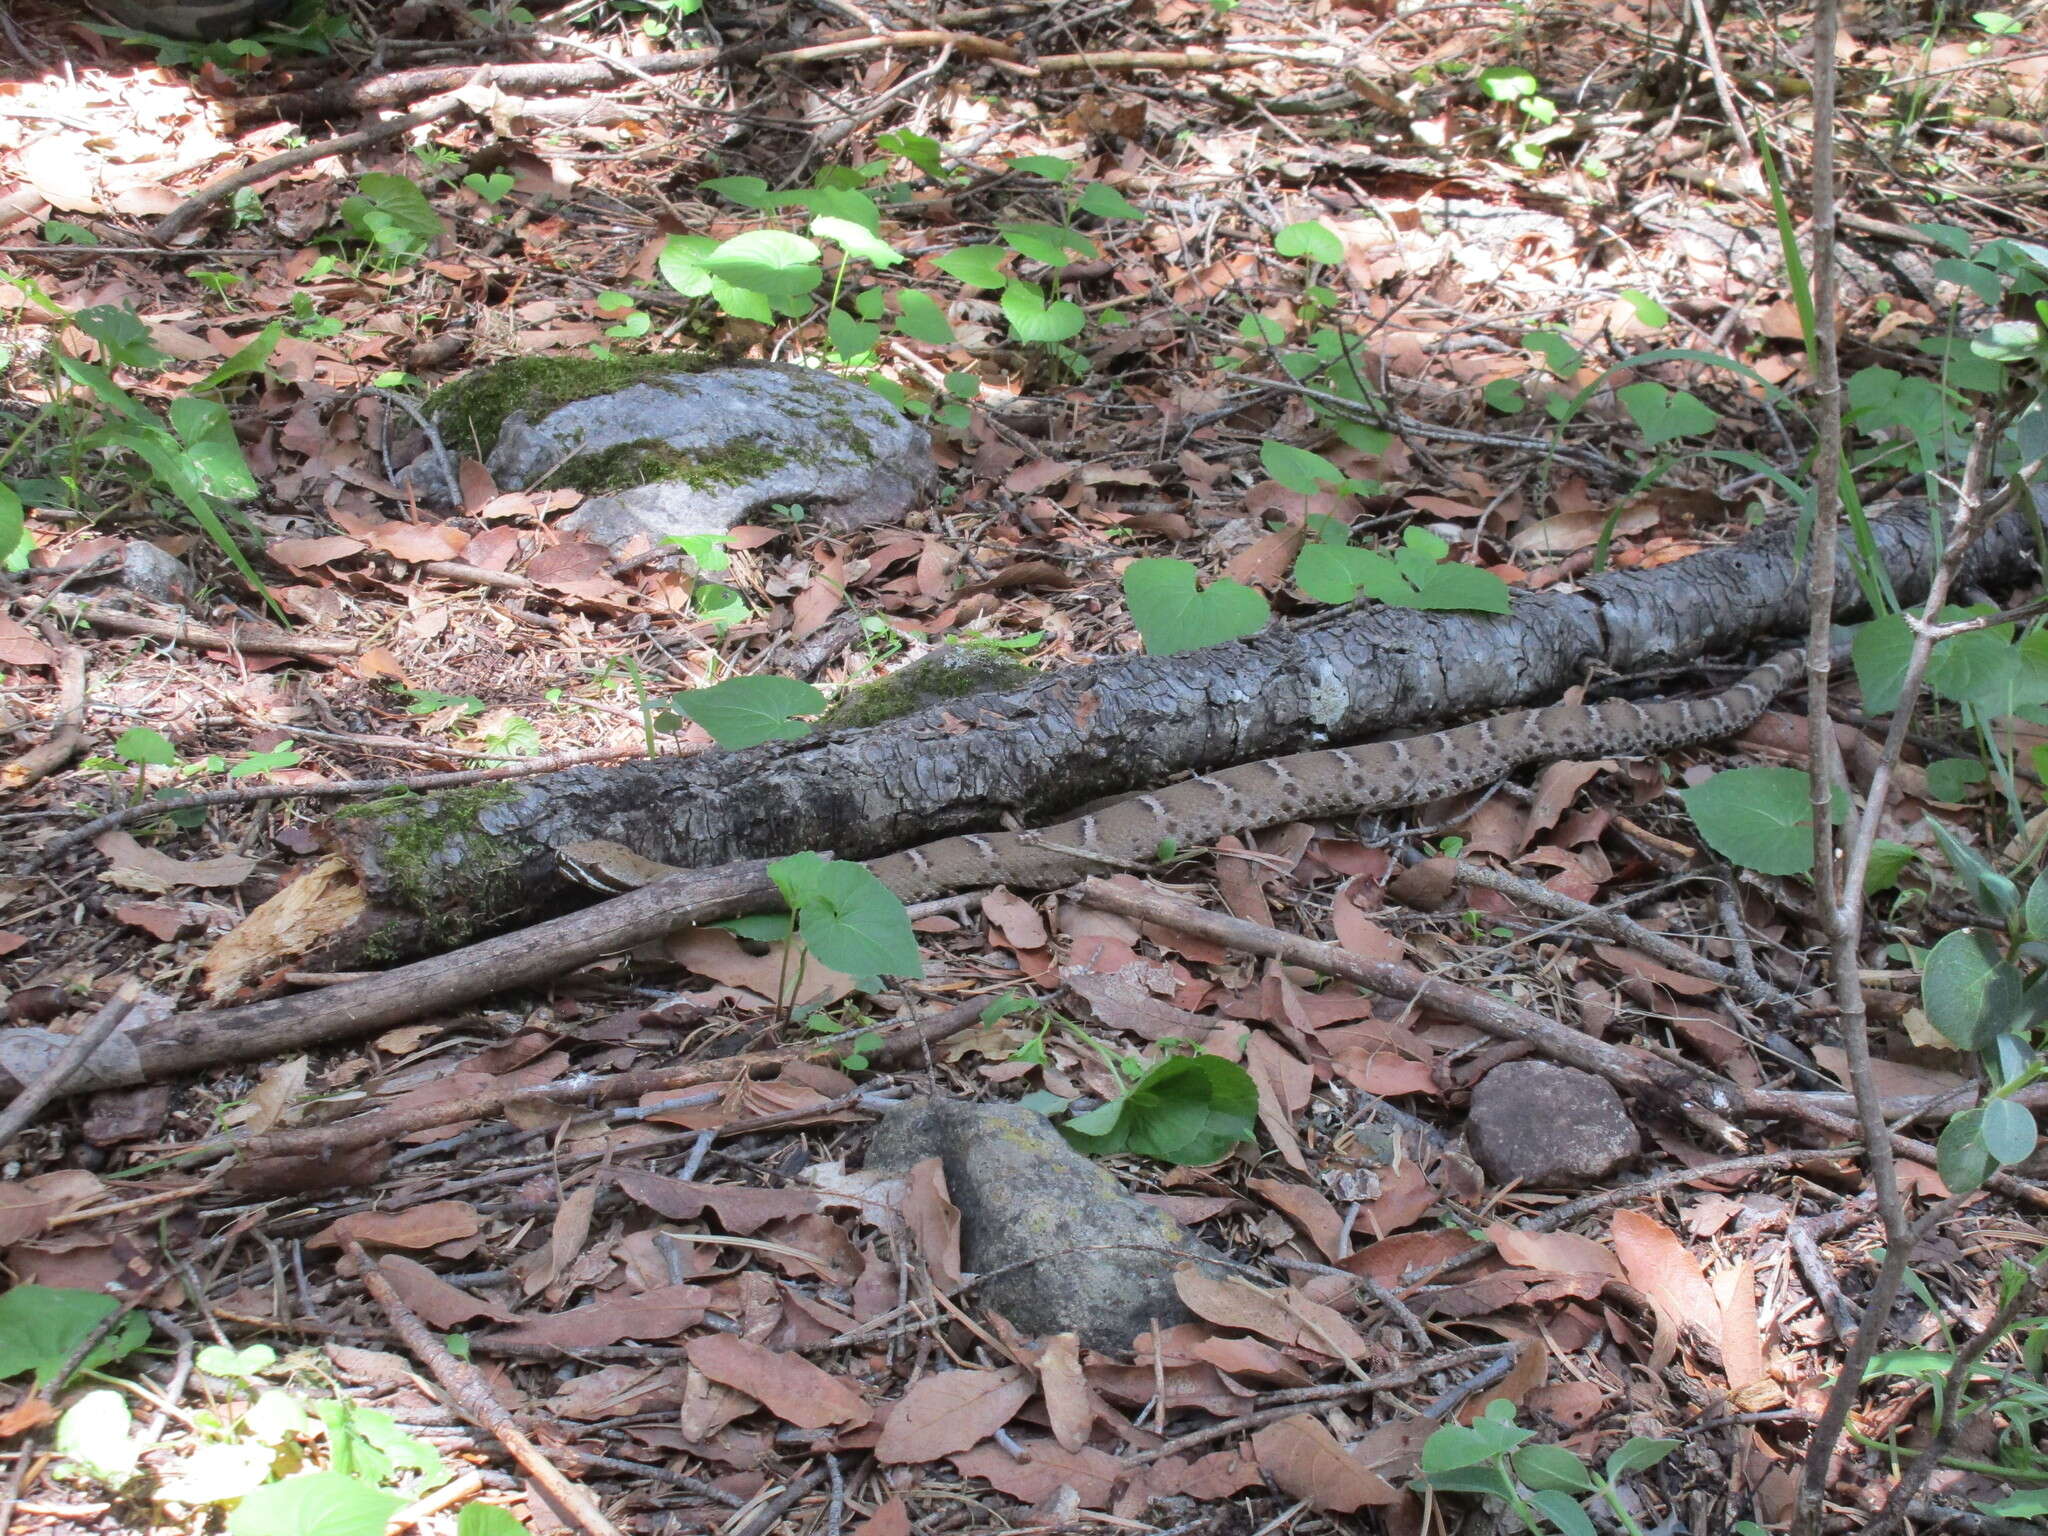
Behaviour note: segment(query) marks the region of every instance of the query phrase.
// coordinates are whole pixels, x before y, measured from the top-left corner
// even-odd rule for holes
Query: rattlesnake
[[[1802,666],[1802,650],[1781,652],[1724,692],[1702,698],[1567,704],[1521,711],[1404,739],[1292,754],[1195,777],[1041,829],[949,837],[868,861],[866,867],[906,903],[975,887],[1057,888],[1096,869],[1154,863],[1164,844],[1183,848],[1206,844],[1225,834],[1294,821],[1410,806],[1490,784],[1526,762],[1639,754],[1725,737],[1748,727]],[[644,885],[676,871],[609,842],[591,839],[556,850],[565,873],[599,890],[618,891]]]

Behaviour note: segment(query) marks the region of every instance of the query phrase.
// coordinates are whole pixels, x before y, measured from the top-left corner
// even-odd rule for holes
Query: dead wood
[[[607,954],[625,950],[677,928],[752,911],[778,898],[762,863],[749,862],[664,880],[573,914],[464,949],[314,992],[226,1009],[178,1014],[110,1039],[68,1082],[70,1092],[134,1086],[228,1061],[253,1060],[359,1035],[505,989],[531,984]],[[10,1098],[42,1075],[69,1043],[69,1037],[23,1026],[4,1032],[0,1098]]]
[[[1061,670],[1016,692],[950,701],[880,726],[726,752],[577,769],[471,796],[438,795],[361,808],[334,819],[329,833],[367,891],[385,945],[396,931],[387,914],[411,914],[424,942],[448,942],[542,912],[566,893],[553,849],[601,838],[678,868],[706,868],[814,848],[861,859],[1012,818],[1039,825],[1084,802],[1266,757],[1549,700],[1603,668],[1627,675],[1724,654],[1800,625],[1806,602],[1806,569],[1792,559],[1792,531],[1780,529],[1655,569],[1596,577],[1574,593],[1525,593],[1508,616],[1356,607],[1273,627],[1253,639],[1171,657],[1127,657]],[[1873,524],[1874,538],[1902,598],[1916,600],[1932,572],[1932,540],[1925,508],[1914,503]],[[2030,567],[2018,519],[2008,519],[1974,554],[1970,581],[1993,590],[2013,585]],[[347,968],[361,930],[326,959]]]

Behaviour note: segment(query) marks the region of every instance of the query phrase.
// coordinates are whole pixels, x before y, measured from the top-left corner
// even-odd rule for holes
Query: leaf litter
[[[712,1060],[786,1036],[786,949],[715,929],[676,937],[663,994],[617,963],[588,967],[534,997],[318,1050],[289,1072],[231,1069],[97,1097],[85,1120],[46,1116],[0,1182],[0,1253],[19,1285],[113,1294],[284,1352],[271,1386],[333,1375],[384,1392],[415,1369],[334,1249],[353,1238],[430,1327],[458,1331],[506,1402],[555,1417],[550,1446],[654,1530],[655,1508],[697,1530],[835,1460],[784,1519],[908,1531],[957,1494],[1160,1529],[1233,1497],[1336,1516],[1419,1501],[1420,1432],[1505,1394],[1590,1450],[1615,1426],[1700,1436],[1679,1463],[1687,1485],[1727,1487],[1739,1463],[1754,1518],[1781,1515],[1798,1439],[1697,1429],[1701,1399],[1807,1409],[1840,1339],[1758,1283],[1814,1197],[1782,1173],[1710,1176],[1552,1232],[1547,1196],[1482,1187],[1445,1139],[1461,1094],[1504,1050],[1466,1026],[1164,929],[999,892],[923,936],[924,986],[867,996],[879,1011],[1027,990],[1130,1050],[1182,1039],[1251,1070],[1264,1141],[1203,1170],[1119,1160],[1123,1176],[1262,1276],[1180,1279],[1196,1320],[1138,1340],[1130,1361],[1010,1336],[961,1290],[958,1215],[929,1173],[891,1193],[842,1169],[880,1095],[1100,1090],[1115,1080],[1073,1033],[1005,1020],[942,1044],[929,1065],[872,1074],[792,1063],[697,1096],[655,1092],[623,1114],[564,1100],[290,1168],[183,1161],[220,1128],[313,1127],[328,1103],[410,1109],[679,1057]],[[1653,568],[1735,535],[1743,504],[1536,474],[1497,440],[1328,445],[1347,487],[1301,492],[1267,476],[1259,446],[1311,431],[1300,397],[1237,398],[1259,350],[1236,317],[1299,318],[1269,259],[1269,212],[1322,223],[1383,377],[1416,421],[1498,427],[1495,385],[1535,390],[1565,353],[1576,385],[1603,341],[1652,335],[1538,189],[1499,160],[1503,115],[1441,82],[1403,103],[1368,70],[1350,79],[1356,144],[1257,111],[1320,90],[1328,73],[1289,55],[1310,24],[1293,14],[1167,2],[1140,25],[1103,17],[1041,50],[1283,38],[1271,59],[1200,96],[1144,75],[1060,87],[1057,113],[1035,113],[1021,76],[955,57],[918,111],[988,165],[1046,153],[1168,213],[1115,236],[1076,292],[1121,315],[1075,377],[1005,338],[1001,307],[964,298],[919,368],[980,367],[985,404],[940,444],[950,497],[900,527],[835,533],[803,520],[742,525],[727,539],[735,618],[706,618],[700,571],[625,561],[550,526],[577,493],[504,491],[466,472],[463,513],[437,521],[394,491],[379,447],[393,413],[369,388],[395,370],[435,383],[476,357],[601,346],[663,244],[615,212],[729,236],[745,225],[697,185],[716,164],[698,123],[632,85],[602,92],[582,138],[466,122],[280,176],[214,250],[28,261],[37,284],[68,308],[132,304],[168,361],[137,392],[167,402],[274,323],[291,327],[238,431],[270,494],[252,510],[272,596],[309,633],[354,644],[305,667],[52,624],[33,599],[150,545],[223,581],[191,617],[245,623],[261,608],[187,524],[155,513],[101,525],[32,506],[30,564],[0,621],[7,729],[57,720],[67,654],[87,654],[91,751],[141,724],[175,744],[175,762],[69,767],[22,789],[6,813],[11,843],[177,784],[207,784],[288,735],[302,763],[251,774],[260,786],[408,777],[549,755],[643,752],[644,695],[789,670],[834,691],[950,640],[1012,645],[1049,666],[1138,648],[1123,594],[1171,607],[1170,650],[1255,627],[1254,600],[1301,610],[1285,581],[1317,519],[1428,534],[1467,563],[1536,589],[1576,578],[1606,538],[1617,567]],[[101,865],[23,871],[0,885],[0,979],[13,1025],[61,1024],[128,975],[177,993],[206,964],[224,996],[322,982],[279,937],[221,971],[214,899],[252,907],[314,853],[317,809],[289,800],[225,806],[193,826],[104,833]],[[1463,917],[1402,902],[1400,861],[1328,824],[1248,837],[1217,867],[1218,903],[1265,926],[1331,933],[1350,953],[1497,984],[1558,1016],[1670,1025],[1675,1049],[1760,1074],[1697,978],[1500,897]],[[10,239],[76,223],[114,244],[282,130],[237,138],[235,100],[75,24],[31,12],[31,31],[78,67],[6,83]],[[1463,825],[1466,844],[1584,901],[1636,896],[1660,873],[1655,845],[1628,832],[1657,788],[1609,765],[1573,764]],[[1683,194],[1637,223],[1629,279],[1693,306],[1687,324],[1747,339],[1765,379],[1799,380],[1796,317],[1740,230]],[[517,263],[473,196],[437,184],[451,239],[405,277],[325,261],[347,178],[479,155],[497,135],[522,205]],[[2039,86],[2026,53],[1872,36],[1854,42],[1860,66],[1982,71],[1983,83]],[[1415,18],[1381,44],[1404,70],[1482,56],[1498,33],[1478,18]],[[201,1528],[173,1505],[123,1510],[85,1483],[44,1487],[89,1529]],[[909,209],[933,243],[983,243],[991,206],[948,186]],[[1541,37],[1545,79],[1588,79],[1605,27]],[[441,1435],[538,1529],[554,1516],[498,1473],[489,1441]],[[1670,895],[1633,908],[1659,934],[1701,932],[1697,902]],[[1508,1345],[1520,1372],[1428,1368],[1475,1343]],[[1940,1244],[1930,1257],[1957,1298],[1981,1297],[1986,1273]],[[837,76],[874,98],[909,78],[895,58]],[[1917,290],[1859,299],[1908,326],[1932,315]],[[1782,939],[1797,915],[1750,891],[1751,925]],[[811,970],[804,1001],[843,1002],[856,978]],[[169,1442],[143,1458],[165,1487],[188,1466]],[[1660,1170],[1709,1162],[1701,1146],[1667,1137]],[[1666,158],[1713,153],[1695,116]],[[1768,58],[1772,42],[1731,21],[1721,40]],[[34,304],[7,290],[15,332],[34,338]],[[681,723],[663,749],[699,750],[712,733]],[[1692,1218],[1717,1200],[1741,1212],[1707,1233]],[[1990,1207],[1970,1218],[1995,1243],[2012,1220]],[[1831,1251],[1853,1270],[1861,1239],[1845,1224]],[[1517,348],[1531,313],[1560,340]],[[97,883],[174,901],[107,901]],[[27,1396],[7,1432],[36,1432]],[[1744,395],[1715,403],[1754,428]]]

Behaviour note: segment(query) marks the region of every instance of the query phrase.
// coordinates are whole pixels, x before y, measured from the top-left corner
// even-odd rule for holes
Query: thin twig
[[[623,1536],[586,1488],[565,1476],[515,1424],[511,1414],[499,1403],[481,1372],[468,1362],[457,1359],[426,1324],[406,1304],[359,1241],[346,1237],[342,1246],[359,1271],[362,1283],[386,1314],[393,1327],[447,1393],[453,1406],[474,1424],[494,1437],[564,1514],[590,1536]]]

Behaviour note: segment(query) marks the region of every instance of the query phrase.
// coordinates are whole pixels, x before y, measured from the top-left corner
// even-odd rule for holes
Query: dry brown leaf
[[[123,888],[157,892],[181,885],[217,888],[239,886],[254,870],[258,860],[238,855],[227,855],[207,860],[182,860],[142,846],[132,835],[115,829],[93,839],[94,847],[110,860],[110,868],[100,877]]]
[[[1178,1265],[1174,1275],[1178,1295],[1198,1317],[1219,1326],[1258,1334],[1284,1346],[1356,1360],[1368,1352],[1369,1346],[1346,1319],[1332,1309],[1292,1289],[1277,1291],[1258,1287],[1238,1276],[1213,1276],[1196,1264]]]
[[[852,1536],[912,1536],[910,1512],[901,1496],[891,1496],[875,1510],[874,1514],[854,1528]]]
[[[1753,1262],[1744,1258],[1725,1277],[1719,1342],[1725,1376],[1732,1394],[1745,1393],[1769,1379],[1758,1322]]]
[[[257,1086],[248,1096],[244,1103],[224,1117],[228,1123],[241,1127],[246,1135],[260,1135],[275,1127],[304,1090],[310,1066],[309,1058],[302,1055],[290,1058],[265,1070]]]
[[[1258,1120],[1287,1165],[1306,1175],[1308,1168],[1293,1130],[1298,1115],[1306,1105],[1313,1088],[1313,1070],[1268,1034],[1254,1034],[1247,1045],[1244,1065],[1259,1091]]]
[[[1690,1326],[1708,1340],[1718,1340],[1722,1332],[1721,1308],[1700,1266],[1678,1236],[1661,1223],[1639,1211],[1622,1208],[1613,1214],[1610,1225],[1615,1251],[1631,1283],[1650,1303],[1661,1325],[1652,1363],[1661,1370],[1675,1353],[1677,1332]]]
[[[378,1267],[402,1299],[418,1315],[433,1327],[446,1330],[480,1317],[500,1322],[512,1322],[516,1314],[494,1302],[471,1295],[411,1258],[399,1253],[380,1257]]]
[[[95,1175],[83,1169],[62,1169],[23,1180],[0,1182],[0,1247],[10,1246],[38,1236],[58,1218],[85,1207],[98,1197],[104,1185]]]
[[[633,1364],[615,1364],[571,1378],[545,1405],[549,1413],[572,1421],[591,1422],[646,1412],[676,1409],[684,1405],[686,1393],[685,1373],[679,1368]],[[752,1400],[731,1393],[739,1408],[735,1418],[754,1409]]]
[[[667,936],[662,946],[670,961],[693,973],[747,990],[770,1002],[785,1001],[794,1006],[823,1006],[840,1000],[854,991],[858,982],[806,955],[799,966],[796,952],[787,943],[770,943],[761,954],[750,953],[731,931],[714,927],[689,928]],[[794,997],[778,999],[778,990]]]
[[[967,1451],[1008,1423],[1036,1391],[1034,1380],[1019,1367],[994,1371],[974,1370],[945,1371],[925,1376],[907,1390],[889,1414],[873,1453],[876,1460],[888,1465],[926,1462]]]
[[[1021,1461],[1001,1446],[991,1445],[950,1458],[962,1475],[981,1478],[1010,1497],[1037,1504],[1053,1496],[1063,1487],[1073,1489],[1082,1508],[1107,1510],[1114,1485],[1125,1468],[1116,1458],[1103,1451],[1087,1448],[1069,1452],[1046,1438],[1019,1440],[1027,1458]]]
[[[1343,1254],[1348,1222],[1329,1200],[1309,1186],[1272,1179],[1251,1180],[1251,1187],[1302,1230],[1327,1261],[1334,1263]]]
[[[421,1204],[404,1210],[361,1212],[342,1217],[307,1239],[310,1247],[340,1247],[347,1238],[369,1247],[425,1249],[475,1236],[481,1229],[481,1222],[474,1208],[464,1202],[449,1200]]]
[[[393,520],[374,524],[360,531],[360,536],[371,548],[409,562],[451,561],[459,558],[469,542],[469,534],[446,524],[416,524]]]
[[[361,540],[336,535],[323,537],[269,540],[264,546],[264,555],[288,569],[299,570],[332,563],[362,553],[366,546]]]
[[[1614,1253],[1604,1245],[1574,1233],[1526,1231],[1498,1221],[1485,1228],[1505,1263],[1550,1274],[1581,1275],[1604,1279],[1624,1279],[1623,1267]]]
[[[1012,950],[1037,950],[1045,948],[1049,942],[1049,934],[1042,914],[1029,901],[998,886],[986,893],[982,902],[982,912],[1001,934],[1003,942]]]
[[[588,1238],[599,1187],[592,1181],[571,1192],[562,1200],[551,1226],[549,1243],[527,1255],[512,1267],[520,1275],[523,1292],[529,1298],[559,1284],[582,1251]]]
[[[1346,1514],[1365,1506],[1384,1506],[1399,1502],[1399,1492],[1348,1454],[1319,1419],[1303,1413],[1264,1427],[1252,1436],[1251,1447],[1261,1468],[1281,1490],[1326,1512]]]
[[[620,1169],[614,1180],[627,1197],[674,1221],[696,1220],[707,1209],[715,1213],[721,1226],[730,1234],[749,1235],[771,1221],[792,1219],[815,1213],[821,1208],[818,1196],[812,1191],[710,1185],[666,1177],[635,1169]]]
[[[0,664],[21,667],[41,667],[54,666],[57,660],[57,653],[18,621],[0,613]]]
[[[727,1334],[707,1333],[691,1340],[687,1352],[692,1365],[710,1379],[749,1394],[785,1422],[804,1429],[862,1425],[868,1423],[871,1411],[865,1398],[852,1384],[817,1367],[799,1355],[776,1351]]]
[[[1050,1427],[1061,1449],[1074,1453],[1087,1443],[1096,1416],[1081,1366],[1078,1336],[1071,1331],[1053,1335],[1034,1364]]]
[[[632,1295],[616,1295],[568,1310],[540,1316],[503,1315],[510,1327],[491,1336],[495,1341],[541,1346],[569,1352],[615,1345],[624,1340],[669,1340],[699,1325],[718,1296],[706,1287],[680,1282]]]

